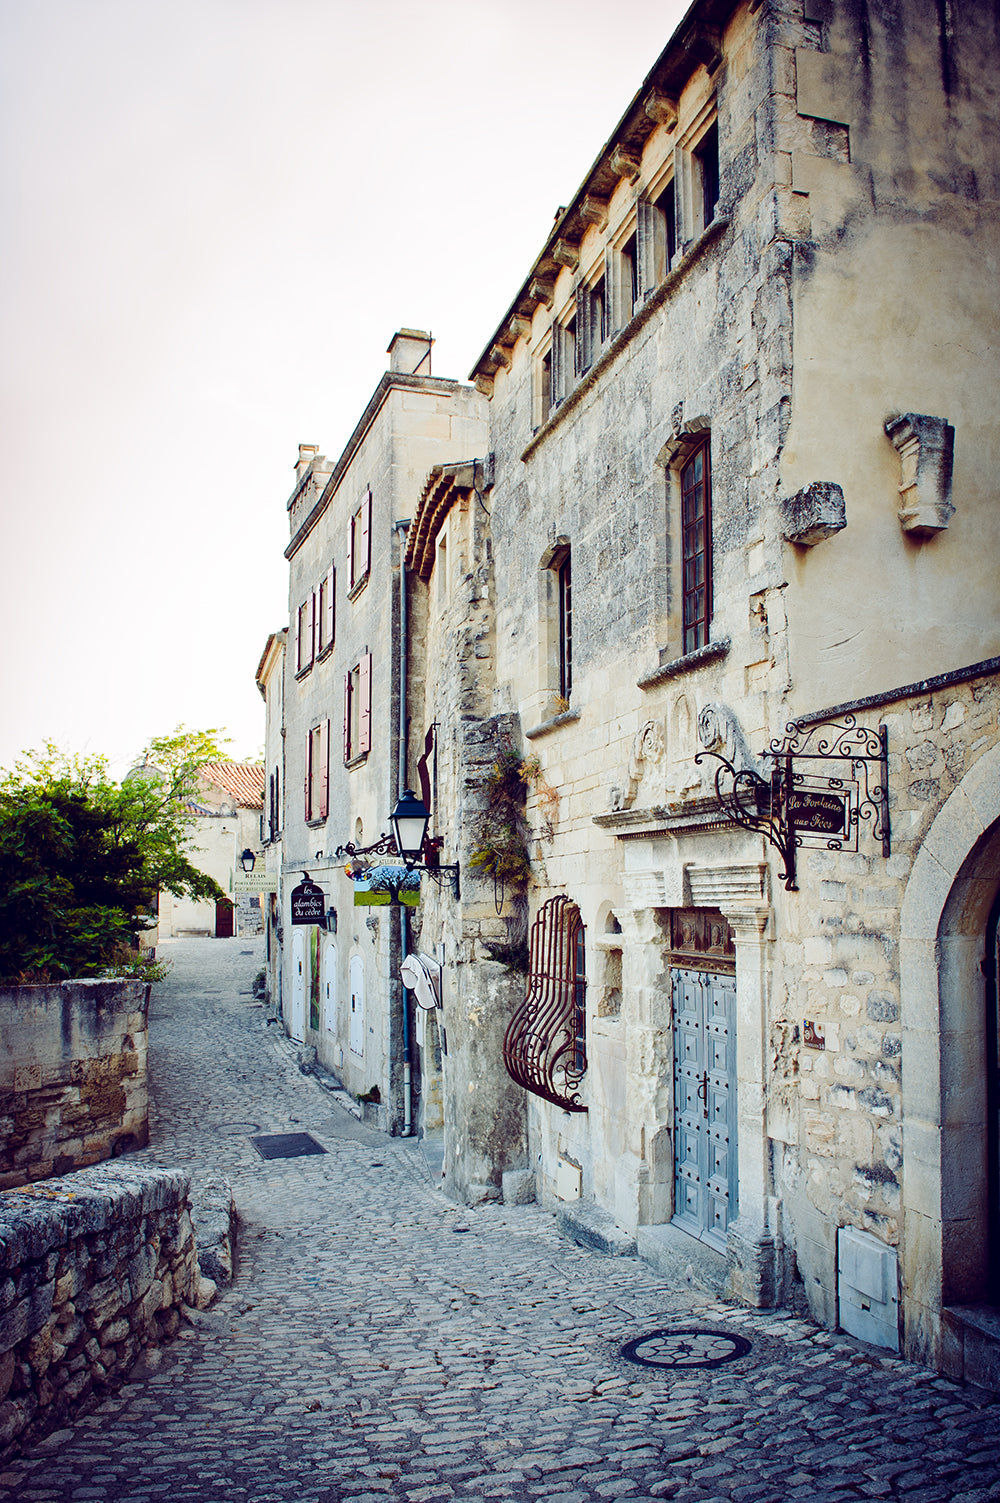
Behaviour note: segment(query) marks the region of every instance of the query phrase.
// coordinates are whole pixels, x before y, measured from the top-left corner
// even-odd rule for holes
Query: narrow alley
[[[296,1054],[250,992],[260,961],[256,940],[176,941],[162,951],[175,964],[151,1005],[151,1161],[230,1181],[242,1220],[235,1282],[126,1386],[0,1472],[0,1498],[43,1503],[154,1503],[158,1499],[315,1503],[434,1503],[448,1499],[675,1500],[679,1503],[904,1498],[911,1503],[971,1503],[1000,1498],[1000,1400],[779,1312],[750,1312],[665,1283],[641,1260],[606,1257],[568,1242],[541,1206],[460,1208],[444,1199],[416,1142],[385,1137],[355,1119],[297,1065]],[[265,1162],[251,1144],[255,1133],[311,1133],[325,1152]],[[640,1365],[622,1353],[628,1342],[658,1332],[636,1355],[665,1365]]]

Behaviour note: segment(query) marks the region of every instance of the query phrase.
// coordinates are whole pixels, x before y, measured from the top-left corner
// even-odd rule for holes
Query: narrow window
[[[688,460],[681,471],[682,555],[683,582],[682,593],[683,648],[685,653],[707,644],[712,605],[711,596],[711,511],[709,445],[707,439]]]
[[[296,618],[296,674],[305,673],[313,664],[315,652],[315,631],[316,597],[314,592],[299,606]]]
[[[369,489],[360,506],[350,520],[349,555],[349,590],[353,590],[361,585],[369,576],[371,564],[371,529],[372,497]]]
[[[317,623],[318,631],[318,655],[324,655],[334,643],[335,629],[335,569],[331,566],[321,582],[318,597]]]
[[[539,363],[540,415],[540,423],[544,423],[549,416],[552,404],[552,360],[551,351],[544,355]]]
[[[570,552],[567,548],[554,566],[557,584],[558,602],[558,639],[559,679],[558,692],[561,700],[569,704],[572,687],[572,597]]]
[[[634,232],[626,242],[621,253],[621,287],[622,291],[625,323],[630,320],[638,302],[639,287],[638,282],[638,265],[637,236]]]
[[[344,736],[344,762],[348,763],[357,758],[368,754],[371,746],[371,654],[365,654],[360,661],[345,677]]]
[[[305,816],[307,821],[326,819],[328,812],[329,759],[329,734],[330,724],[328,719],[311,729],[307,738],[306,759]]]
[[[718,125],[716,121],[707,131],[696,146],[693,154],[699,170],[701,195],[701,210],[702,222],[700,228],[706,228],[714,219],[719,196],[720,182]]]

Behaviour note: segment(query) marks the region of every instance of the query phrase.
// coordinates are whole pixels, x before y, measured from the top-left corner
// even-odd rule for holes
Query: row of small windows
[[[343,761],[348,767],[368,756],[371,749],[372,655],[366,652],[344,676]],[[310,729],[306,737],[304,764],[304,808],[306,822],[326,819],[329,810],[330,740],[330,719],[325,717]]]
[[[607,246],[603,269],[595,279],[578,284],[568,308],[552,323],[550,348],[541,355],[538,365],[537,421],[543,424],[569,394],[578,380],[589,370],[610,338],[627,325],[640,306],[664,281],[680,248],[678,233],[680,220],[690,217],[686,237],[689,242],[711,224],[716,214],[720,184],[718,126],[713,123],[686,157],[691,164],[692,206],[686,217],[681,210],[681,184],[674,176],[660,189],[637,200],[635,229],[620,246]]]

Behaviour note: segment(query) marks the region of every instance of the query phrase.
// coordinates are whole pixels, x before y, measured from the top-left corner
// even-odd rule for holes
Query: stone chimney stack
[[[394,373],[431,375],[431,349],[434,341],[429,332],[410,329],[400,329],[393,337],[388,349],[390,356],[390,371]]]
[[[295,466],[296,484],[300,482],[312,463],[318,455],[318,445],[299,444],[299,456]]]

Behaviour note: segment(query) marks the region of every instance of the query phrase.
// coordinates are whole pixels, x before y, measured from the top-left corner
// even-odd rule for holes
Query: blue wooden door
[[[674,1129],[675,1161],[674,1222],[718,1250],[724,1250],[727,1226],[736,1214],[737,1190],[736,1165],[736,1099],[735,976],[675,968],[672,973],[674,1044]]]

